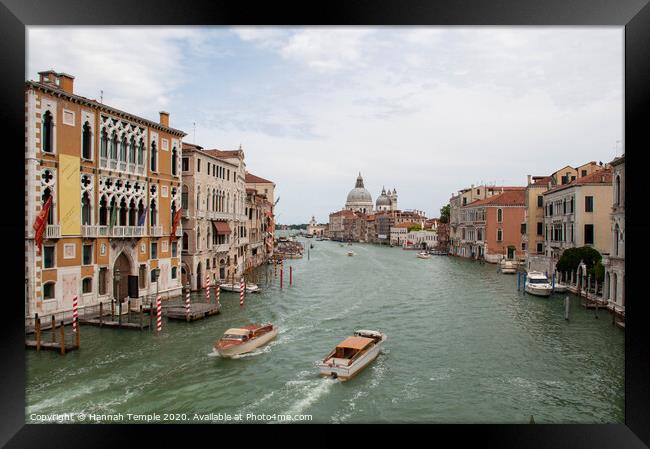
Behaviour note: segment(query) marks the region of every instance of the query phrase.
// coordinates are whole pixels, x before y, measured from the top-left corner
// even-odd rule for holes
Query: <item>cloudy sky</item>
[[[306,223],[313,214],[321,222],[327,222],[329,212],[341,209],[359,171],[375,201],[383,186],[397,189],[400,209],[420,209],[435,217],[454,191],[478,183],[525,185],[527,175],[545,175],[565,165],[579,165],[590,160],[609,162],[623,147],[623,27],[215,27],[28,27],[27,79],[38,79],[37,71],[50,69],[75,75],[75,94],[98,99],[102,90],[104,103],[156,121],[160,110],[170,111],[170,125],[189,133],[185,140],[208,148],[235,149],[243,145],[248,171],[277,183],[278,223]]]

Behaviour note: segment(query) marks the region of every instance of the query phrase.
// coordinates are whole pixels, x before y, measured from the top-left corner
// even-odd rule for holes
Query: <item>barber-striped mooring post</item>
[[[218,281],[217,284],[215,286],[215,298],[217,306],[220,306],[220,284]]]
[[[156,299],[157,313],[157,330],[159,333],[162,329],[162,312],[161,297],[159,294]]]
[[[210,301],[210,278],[209,273],[206,273],[205,285],[205,289],[206,301],[208,304]]]
[[[245,290],[244,282],[244,278],[242,275],[240,282],[240,306],[243,306],[244,304]]]
[[[186,316],[188,320],[191,313],[190,293],[190,285],[188,282],[187,287],[186,296],[185,300],[185,304]]]
[[[73,319],[72,324],[73,332],[77,332],[77,328],[78,322],[77,324],[78,318],[78,297],[76,294],[73,298],[73,315],[72,313]]]

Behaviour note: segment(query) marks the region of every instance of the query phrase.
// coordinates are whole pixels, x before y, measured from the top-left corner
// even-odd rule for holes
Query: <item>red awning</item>
[[[217,234],[225,235],[229,235],[231,232],[231,230],[227,222],[216,221],[212,221],[215,228]]]

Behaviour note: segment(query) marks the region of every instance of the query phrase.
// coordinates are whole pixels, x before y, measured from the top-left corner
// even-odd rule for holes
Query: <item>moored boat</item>
[[[502,260],[500,263],[500,269],[503,274],[512,274],[516,273],[517,269],[517,265],[514,261],[506,260]]]
[[[223,283],[219,285],[221,290],[235,292],[240,292],[240,283],[231,284],[233,283]],[[248,293],[257,293],[261,291],[258,285],[253,283],[245,283],[245,291]]]
[[[545,274],[540,272],[532,271],[527,274],[527,277],[525,283],[525,291],[533,295],[546,297],[550,296],[553,291],[553,287]]]
[[[367,330],[356,330],[353,336],[347,338],[337,345],[318,365],[321,376],[337,378],[343,381],[348,380],[364,368],[377,357],[386,339],[386,335],[379,331]]]
[[[223,357],[229,357],[250,352],[255,349],[267,343],[277,335],[277,328],[272,324],[268,324],[262,325],[254,324],[236,328],[231,328],[225,331],[223,336],[219,340],[214,343],[214,349]]]
[[[423,259],[429,259],[432,257],[426,252],[422,251],[417,254],[417,257]]]

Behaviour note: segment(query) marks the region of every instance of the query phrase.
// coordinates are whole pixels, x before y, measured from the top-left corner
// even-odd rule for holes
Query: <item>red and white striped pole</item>
[[[157,313],[157,331],[161,331],[162,329],[162,310],[161,301],[161,297],[160,295],[156,297]]]
[[[244,304],[245,289],[244,282],[244,278],[243,275],[240,281],[240,306],[243,306]]]
[[[216,285],[215,294],[216,303],[219,307],[220,301],[220,284],[218,281]]]
[[[73,327],[73,332],[77,332],[78,311],[78,297],[76,294],[73,298],[73,319],[72,323]]]
[[[187,290],[185,302],[186,314],[189,315],[190,315],[191,311],[190,296],[190,287],[188,283],[187,288]]]
[[[206,273],[206,302],[209,303],[210,301],[210,278],[209,273]]]

